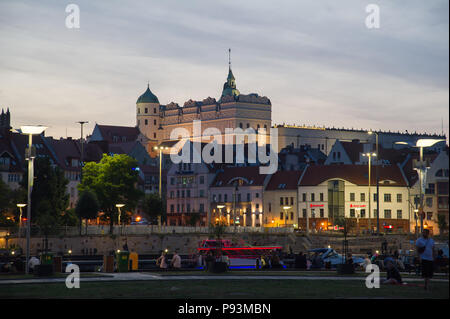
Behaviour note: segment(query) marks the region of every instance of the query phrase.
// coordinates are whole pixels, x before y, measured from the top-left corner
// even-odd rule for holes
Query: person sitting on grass
[[[381,283],[386,284],[402,284],[402,279],[400,274],[397,268],[396,268],[394,259],[390,257],[389,257],[384,260],[384,262],[387,273],[387,279]]]

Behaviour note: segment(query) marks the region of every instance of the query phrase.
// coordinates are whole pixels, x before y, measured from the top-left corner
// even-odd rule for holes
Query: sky
[[[162,105],[175,102],[181,105],[189,99],[202,100],[210,96],[219,99],[228,71],[228,48],[231,48],[231,62],[238,89],[244,94],[255,93],[269,98],[272,103],[272,124],[288,124],[410,132],[445,133],[448,137],[449,115],[449,0],[368,0],[308,0],[281,0],[277,1],[255,0],[180,0],[80,1],[42,0],[38,1],[0,0],[0,109],[10,107],[13,128],[28,124],[48,125],[46,136],[80,137],[79,121],[89,121],[84,132],[90,133],[96,124],[131,126],[136,124],[136,100],[146,89],[148,83]],[[66,6],[72,2],[80,8],[80,28],[66,28]],[[365,11],[368,4],[377,4],[380,10],[380,28],[367,28],[365,21],[369,13]]]

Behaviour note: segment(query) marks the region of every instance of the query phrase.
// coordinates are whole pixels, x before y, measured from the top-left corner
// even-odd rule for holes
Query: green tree
[[[154,193],[153,193],[145,195],[143,202],[143,205],[142,205],[144,213],[149,217],[149,220],[151,224],[156,224],[157,222],[158,216],[164,215],[163,214],[163,213],[165,206],[163,202],[160,198],[158,194]]]
[[[100,209],[99,203],[96,195],[92,190],[86,189],[80,194],[75,210],[76,215],[79,217],[80,223],[80,236],[81,234],[81,220],[86,218],[86,230],[87,228],[87,219],[91,219],[96,218],[98,213]]]
[[[121,210],[124,212],[128,209],[134,209],[138,201],[142,196],[142,192],[137,188],[138,174],[136,168],[138,164],[136,160],[124,154],[115,155],[111,156],[104,154],[99,163],[91,162],[86,163],[83,169],[83,180],[78,186],[79,193],[88,190],[95,193],[99,202],[99,207],[110,220],[110,232],[112,235],[114,219],[116,221],[118,212],[115,204],[122,203],[126,206]]]

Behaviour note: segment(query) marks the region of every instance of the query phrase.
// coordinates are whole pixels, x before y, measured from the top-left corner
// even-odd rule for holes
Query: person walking
[[[176,250],[175,253],[172,258],[171,263],[171,267],[178,270],[181,269],[181,258]]]
[[[427,290],[429,289],[429,282],[433,275],[434,269],[434,256],[435,258],[434,240],[430,237],[430,233],[428,229],[423,229],[422,236],[417,239],[416,244],[417,251],[420,257],[422,273],[422,277],[424,278],[424,289]]]
[[[156,260],[156,265],[159,266],[160,269],[167,269],[168,266],[166,260],[166,254],[164,251],[160,254],[162,255]]]

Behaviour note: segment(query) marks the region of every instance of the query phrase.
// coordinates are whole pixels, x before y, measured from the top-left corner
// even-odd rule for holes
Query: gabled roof
[[[136,127],[114,126],[106,125],[101,125],[97,124],[96,126],[104,140],[110,143],[119,143],[136,141],[140,133],[139,129]],[[117,140],[114,138],[117,137]],[[122,139],[125,138],[125,140]]]
[[[298,183],[303,171],[301,169],[296,171],[278,171],[272,175],[266,187],[266,191],[273,190],[296,190],[298,187]]]
[[[314,166],[308,166],[305,171],[305,173],[301,179],[299,185],[302,186],[315,186],[331,179],[341,179],[360,186],[368,186],[368,165],[316,165]],[[395,165],[389,165],[387,166],[379,166],[379,175],[380,185],[385,185],[383,181],[391,181],[394,182],[388,185],[392,186],[408,186],[399,166]],[[375,166],[372,166],[371,175],[371,185],[376,186],[376,173]]]

